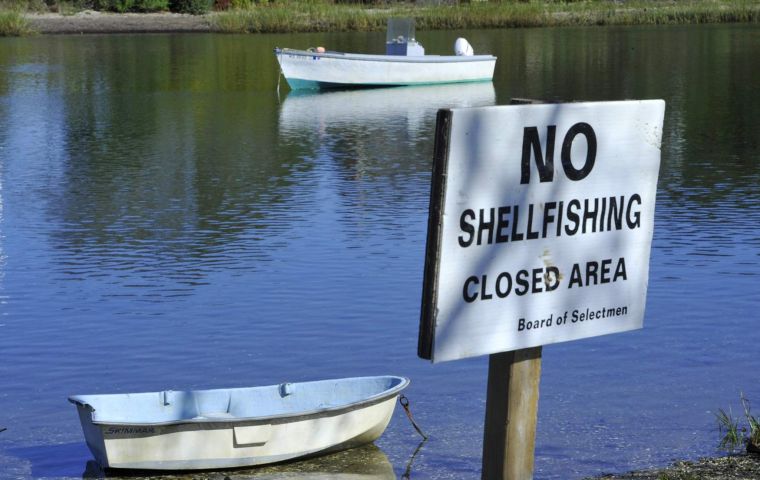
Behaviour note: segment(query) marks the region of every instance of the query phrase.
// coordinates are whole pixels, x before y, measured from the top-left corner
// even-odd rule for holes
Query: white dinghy
[[[409,383],[409,379],[393,376],[351,378],[244,388],[186,391],[169,391],[127,394],[78,395],[69,398],[77,407],[87,444],[99,464],[104,468],[179,470],[228,468],[265,464],[350,448],[374,441],[382,434],[390,420],[398,395]]]
[[[472,48],[466,40],[461,38],[455,42],[455,56],[425,55],[423,47],[414,39],[414,25],[411,19],[389,19],[385,55],[361,54],[325,51],[322,47],[311,50],[301,50],[285,48],[275,48],[275,54],[282,72],[291,89],[311,89],[424,85],[488,81],[492,80],[497,58],[491,55],[474,55]]]

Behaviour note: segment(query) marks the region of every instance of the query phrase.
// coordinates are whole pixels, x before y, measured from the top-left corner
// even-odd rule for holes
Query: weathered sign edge
[[[441,109],[437,112],[431,185],[423,283],[422,301],[418,342],[418,357],[432,361],[435,327],[438,283],[438,275],[440,256],[440,247],[442,228],[443,203],[446,186],[452,114],[451,109]]]

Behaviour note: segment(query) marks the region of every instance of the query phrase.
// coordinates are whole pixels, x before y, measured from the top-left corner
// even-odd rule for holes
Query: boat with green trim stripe
[[[311,89],[424,85],[492,81],[497,57],[490,55],[475,55],[471,46],[464,37],[455,41],[455,55],[425,55],[423,46],[415,40],[413,23],[408,19],[393,19],[389,22],[385,55],[363,54],[327,51],[322,47],[305,50],[276,47],[274,51],[282,72],[291,89]]]

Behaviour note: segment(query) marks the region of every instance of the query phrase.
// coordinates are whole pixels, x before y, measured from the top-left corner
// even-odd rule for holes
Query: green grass
[[[732,411],[727,412],[721,408],[716,414],[716,418],[720,435],[719,448],[730,454],[743,444],[743,438],[739,426],[739,421],[733,417]]]
[[[760,447],[760,420],[751,414],[751,409],[749,399],[745,398],[743,391],[740,395],[740,399],[744,412],[744,416],[747,423],[746,427],[740,427],[740,420],[734,417],[730,409],[728,412],[720,408],[716,414],[716,418],[720,436],[719,444],[719,448],[730,454],[734,453],[740,446],[745,445],[749,448],[755,447],[756,448]]]
[[[251,8],[218,13],[214,21],[217,30],[225,32],[240,33],[274,33],[297,32],[350,31],[371,31],[384,30],[388,16],[359,6],[305,3],[303,4],[268,4],[249,7]]]
[[[760,446],[760,419],[752,415],[749,400],[741,392],[740,398],[749,429],[746,436],[747,443],[754,445],[756,448]]]
[[[7,10],[5,11],[0,11],[0,36],[20,36],[32,34],[33,32],[30,27],[28,22],[18,10]]]
[[[251,3],[249,7],[220,13],[216,16],[215,25],[218,31],[260,33],[343,31],[380,31],[385,29],[387,18],[401,16],[413,17],[419,30],[556,26],[693,24],[739,22],[760,22],[760,3],[741,0],[728,1],[716,0],[654,1],[633,0],[624,3],[602,0],[570,2],[484,2],[442,5],[424,5],[401,3],[366,5],[336,3],[326,0],[291,0],[265,3]]]

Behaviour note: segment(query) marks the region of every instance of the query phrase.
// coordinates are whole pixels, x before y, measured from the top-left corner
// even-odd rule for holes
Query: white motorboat
[[[461,38],[455,42],[455,56],[424,55],[424,49],[414,38],[413,23],[405,19],[406,23],[389,21],[388,36],[385,55],[363,54],[326,51],[321,47],[309,50],[302,50],[286,48],[275,48],[275,54],[283,74],[292,89],[309,89],[400,86],[492,81],[497,57],[490,55],[474,55],[472,48],[466,40]]]

